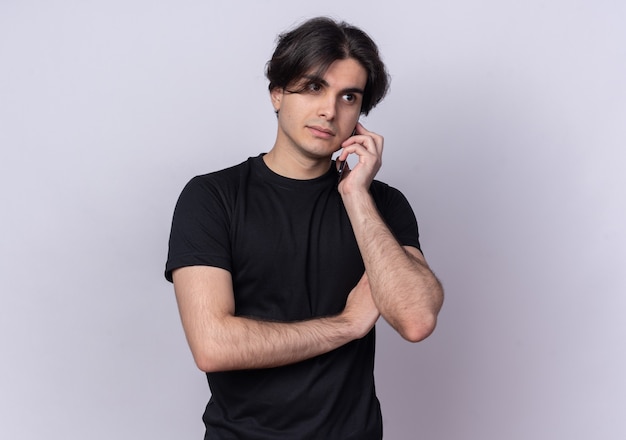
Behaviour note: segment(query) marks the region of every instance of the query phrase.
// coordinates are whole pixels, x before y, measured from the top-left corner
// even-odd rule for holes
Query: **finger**
[[[360,144],[367,148],[372,149],[378,150],[375,139],[370,136],[366,135],[356,135],[347,139],[342,143],[342,147],[346,147],[355,144]]]
[[[368,149],[364,147],[360,144],[355,144],[344,148],[342,154],[346,154],[346,159],[350,154],[354,154],[358,157],[358,161],[354,169],[359,168],[364,165],[365,169],[377,170],[381,167],[382,163],[382,159],[381,155],[374,151]]]
[[[337,162],[342,162],[346,161],[348,156],[350,153],[344,148],[336,159]]]
[[[356,136],[345,141],[341,144],[342,149],[339,155],[336,159],[341,161],[345,160],[349,154],[353,154],[364,155],[364,154],[379,155],[378,151],[372,139],[365,137]]]
[[[358,122],[355,129],[355,133],[358,135],[363,135],[371,137],[375,142],[377,146],[380,145],[381,145],[381,147],[384,142],[384,138],[380,135],[374,132],[370,131],[365,128],[361,122]]]
[[[368,132],[367,128],[366,130],[365,128],[361,122],[357,122],[355,129],[356,134],[367,134]]]
[[[372,158],[371,159],[375,160],[380,156],[375,149],[367,147],[360,143],[355,143],[344,147],[338,159],[343,160],[347,159],[350,154],[356,154],[359,158],[359,160]]]
[[[365,128],[365,127],[360,121],[356,123],[355,131],[357,134],[370,135],[374,135],[377,133],[372,132]]]
[[[360,144],[367,148],[372,150],[378,153],[378,154],[382,154],[383,147],[384,143],[382,136],[372,133],[368,134],[364,134],[352,136],[344,141],[340,146],[345,147],[355,144]]]

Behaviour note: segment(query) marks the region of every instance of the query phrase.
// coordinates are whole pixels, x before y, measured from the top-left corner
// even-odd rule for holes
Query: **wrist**
[[[352,187],[345,187],[339,192],[345,205],[361,205],[366,204],[373,203],[372,197],[368,189],[363,187],[350,188]]]
[[[372,325],[364,315],[357,314],[354,310],[345,309],[341,314],[337,316],[340,324],[342,336],[344,339],[343,343],[347,343],[364,337],[368,334],[372,327]]]
[[[345,208],[354,228],[356,226],[355,222],[359,222],[377,215],[377,207],[369,191],[356,191],[348,193],[342,194],[342,200]]]

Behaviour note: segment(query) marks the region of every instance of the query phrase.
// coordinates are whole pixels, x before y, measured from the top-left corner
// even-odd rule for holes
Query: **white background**
[[[404,191],[418,215],[425,254],[446,287],[446,301],[435,335],[416,346],[404,342],[384,324],[379,324],[377,382],[384,413],[386,439],[479,440],[625,439],[626,221],[626,3],[620,0],[568,1],[334,1],[305,2],[268,0],[242,2],[126,0],[60,1],[0,0],[0,354],[0,439],[200,439],[204,433],[200,418],[209,395],[203,375],[194,366],[180,326],[172,288],[163,277],[171,215],[178,193],[192,176],[232,165],[272,147],[276,122],[267,96],[264,64],[272,55],[276,34],[313,15],[329,15],[362,26],[377,41],[393,78],[391,94],[363,123],[386,138],[385,164],[378,177]]]

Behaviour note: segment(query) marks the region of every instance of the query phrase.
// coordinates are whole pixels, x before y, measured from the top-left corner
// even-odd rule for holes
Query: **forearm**
[[[272,322],[228,315],[212,323],[206,330],[201,340],[189,341],[197,366],[205,372],[276,367],[294,363],[328,352],[343,345],[356,338],[355,330],[348,325],[348,321],[341,315],[296,322]]]
[[[196,363],[200,369],[206,372],[274,367],[297,362],[325,353],[366,335],[375,323],[379,315],[378,311],[371,297],[368,278],[364,275],[348,296],[344,310],[338,315],[293,322],[277,322],[265,321],[235,315],[235,306],[230,273],[220,268],[198,266],[179,268],[173,272],[174,285],[180,314],[186,337]]]
[[[369,192],[357,192],[342,195],[368,275],[373,299],[381,314],[405,339],[412,341],[418,341],[428,336],[434,330],[437,314],[442,304],[443,292],[439,282],[417,249],[412,254],[398,243],[379,213]]]

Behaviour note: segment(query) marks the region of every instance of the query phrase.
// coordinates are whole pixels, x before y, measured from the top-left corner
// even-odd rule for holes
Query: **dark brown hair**
[[[367,34],[358,28],[343,22],[337,22],[327,17],[318,17],[309,20],[290,31],[279,35],[277,46],[271,59],[266,65],[266,76],[269,81],[269,91],[279,87],[285,89],[290,85],[299,80],[305,75],[312,73],[321,77],[334,61],[351,58],[360,63],[367,72],[367,81],[365,86],[361,112],[365,115],[383,99],[389,89],[389,78],[385,66],[380,57],[377,46]]]

